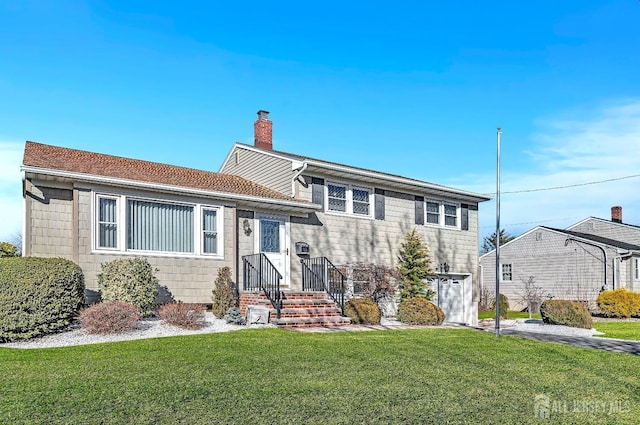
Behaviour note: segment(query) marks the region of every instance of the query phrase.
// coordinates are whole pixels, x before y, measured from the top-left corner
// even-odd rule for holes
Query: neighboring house
[[[587,302],[594,308],[596,298],[603,289],[627,288],[631,290],[640,291],[640,242],[640,227],[621,223],[621,207],[613,207],[611,221],[597,218],[588,218],[564,230],[541,226],[536,227],[500,247],[500,292],[508,297],[512,308],[521,309],[526,308],[525,293],[525,282],[531,278],[544,294],[543,301],[549,297]],[[495,250],[480,256],[481,276],[481,284],[485,293],[495,294],[496,271],[495,266]]]
[[[156,268],[159,281],[175,299],[185,302],[210,303],[213,282],[220,267],[230,267],[239,285],[242,306],[258,301],[254,294],[261,288],[274,305],[282,305],[281,292],[318,289],[318,282],[334,274],[331,264],[375,263],[395,266],[404,234],[416,227],[430,248],[432,260],[439,273],[433,284],[448,321],[474,324],[477,320],[478,282],[478,203],[487,200],[485,196],[403,177],[272,151],[271,122],[263,110],[255,124],[256,146],[235,144],[218,173],[27,142],[22,166],[24,202],[24,255],[65,257],[75,262],[84,270],[89,301],[97,297],[97,274],[102,263],[127,256],[144,256]],[[320,287],[336,289],[332,283]]]

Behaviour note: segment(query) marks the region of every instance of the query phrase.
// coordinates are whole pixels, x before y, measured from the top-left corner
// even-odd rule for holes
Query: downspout
[[[21,170],[22,188],[23,201],[22,222],[22,226],[21,249],[21,255],[24,256],[26,255],[26,245],[27,241],[26,228],[27,224],[26,211],[27,207],[26,192],[27,194],[26,185],[26,172],[23,170]]]
[[[305,161],[304,161],[298,172],[292,177],[291,188],[291,197],[294,198],[295,196],[295,183],[296,181],[306,169],[308,165],[309,164]]]
[[[592,246],[601,250],[604,259],[603,264],[604,282],[603,289],[608,289],[607,278],[607,271],[606,273],[607,265],[607,257],[606,250],[601,246],[594,243],[576,239],[572,237],[570,237],[565,240],[565,247],[572,242],[581,243]]]
[[[621,253],[620,255],[616,255],[613,260],[614,264],[613,265],[614,268],[612,289],[616,290],[616,275],[619,273],[620,267],[616,267],[619,263],[621,266],[622,260],[626,259],[631,258],[632,254],[633,253],[629,251],[625,253]]]

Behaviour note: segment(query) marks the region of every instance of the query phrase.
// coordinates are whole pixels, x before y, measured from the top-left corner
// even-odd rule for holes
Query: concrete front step
[[[350,319],[345,317],[337,316],[330,316],[326,317],[291,317],[276,319],[271,319],[272,323],[280,327],[286,328],[315,327],[321,326],[325,327],[334,326],[342,326],[350,324]]]

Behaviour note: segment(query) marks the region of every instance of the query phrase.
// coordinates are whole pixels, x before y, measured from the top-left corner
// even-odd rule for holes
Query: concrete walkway
[[[562,335],[558,335],[535,332],[520,331],[513,329],[502,329],[500,334],[506,336],[515,336],[535,340],[559,343],[584,348],[589,348],[636,355],[640,355],[640,341],[623,340],[597,337],[582,337]]]
[[[501,336],[515,336],[539,341],[559,343],[584,348],[597,349],[635,355],[640,355],[640,341],[624,340],[586,336],[576,336],[539,332],[529,332],[512,328],[501,328]],[[308,327],[291,329],[300,332],[321,332],[325,333],[382,330],[414,329],[429,328],[461,328],[474,329],[486,332],[493,332],[486,327],[468,327],[460,325],[451,324],[447,324],[439,326],[418,326],[406,325],[394,320],[385,319],[380,325],[355,325],[320,327]]]

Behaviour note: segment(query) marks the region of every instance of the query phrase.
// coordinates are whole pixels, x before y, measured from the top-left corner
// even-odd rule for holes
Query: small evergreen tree
[[[218,275],[215,281],[215,287],[213,291],[212,290],[213,296],[212,312],[216,318],[223,318],[230,308],[234,306],[234,301],[232,288],[233,284],[231,277],[231,272],[229,267],[224,267],[218,270]]]
[[[433,274],[428,247],[425,245],[415,228],[412,231],[406,234],[400,249],[398,270],[401,276],[400,286],[400,295],[401,299],[412,297],[419,297],[432,299],[434,293],[424,279]]]

